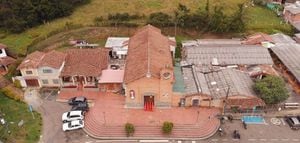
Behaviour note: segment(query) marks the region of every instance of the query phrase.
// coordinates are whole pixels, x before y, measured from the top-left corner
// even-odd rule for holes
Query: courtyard
[[[132,123],[135,127],[136,130],[132,138],[136,139],[143,138],[141,139],[154,138],[198,138],[200,139],[209,137],[215,133],[219,126],[219,119],[215,116],[219,113],[219,109],[214,108],[210,108],[182,107],[175,107],[163,109],[156,108],[152,111],[145,111],[142,109],[128,109],[124,108],[125,104],[125,97],[123,96],[112,94],[106,94],[104,95],[99,95],[97,99],[94,101],[94,105],[86,115],[85,120],[85,126],[84,130],[91,136],[96,138],[103,139],[109,138],[110,139],[122,139],[127,138],[125,133],[124,126],[127,123]],[[174,123],[174,129],[170,135],[164,135],[161,130],[161,127],[164,121],[170,121]]]

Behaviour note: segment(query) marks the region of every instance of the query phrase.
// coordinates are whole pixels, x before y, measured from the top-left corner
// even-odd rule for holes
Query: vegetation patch
[[[90,0],[90,3],[86,4],[75,9],[73,13],[70,16],[54,20],[27,30],[19,34],[12,34],[4,31],[0,32],[0,42],[6,44],[11,52],[17,55],[27,55],[27,49],[48,38],[56,33],[63,32],[67,30],[71,27],[101,26],[106,23],[108,27],[107,21],[108,22],[107,18],[109,14],[113,15],[117,13],[121,14],[126,13],[130,15],[146,15],[140,19],[131,19],[124,22],[130,24],[124,24],[120,26],[137,26],[145,25],[151,13],[161,12],[170,16],[174,19],[174,11],[178,8],[178,4],[180,3],[188,8],[193,19],[200,18],[192,13],[197,13],[200,11],[204,12],[206,5],[206,0],[199,1],[191,0],[149,0],[145,1],[137,0]],[[237,10],[239,4],[244,4],[245,33],[250,34],[256,32],[263,32],[270,33],[281,32],[289,34],[293,31],[291,26],[283,22],[282,18],[277,16],[273,11],[258,5],[252,6],[249,0],[228,0],[224,1],[216,0],[209,0],[209,11],[213,14],[215,6],[223,6],[223,14],[228,15],[232,15]],[[186,23],[195,24],[195,20]],[[202,31],[201,26],[197,32],[201,33]],[[174,30],[176,28],[170,27]]]
[[[134,132],[135,132],[135,128],[133,124],[129,123],[126,123],[125,125],[125,129],[127,137],[133,136]]]
[[[5,118],[6,124],[7,125],[0,125],[0,139],[2,142],[6,142],[11,143],[9,142],[26,143],[36,143],[39,141],[41,132],[42,124],[42,119],[40,114],[36,112],[33,112],[34,118],[28,109],[28,107],[26,103],[16,101],[5,96],[3,92],[0,92],[0,115]],[[23,120],[23,124],[21,125],[22,120]]]
[[[276,76],[268,76],[260,80],[256,81],[255,86],[254,84],[254,89],[264,101],[267,104],[276,104],[281,102],[287,99],[289,96],[288,92],[286,88],[284,80],[280,77]]]
[[[162,130],[162,132],[165,134],[171,134],[172,131],[174,126],[172,122],[166,121],[163,123]]]

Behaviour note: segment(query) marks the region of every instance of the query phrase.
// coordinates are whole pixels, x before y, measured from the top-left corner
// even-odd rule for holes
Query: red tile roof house
[[[46,53],[38,51],[35,51],[27,56],[18,67],[17,69],[21,71],[21,76],[18,76],[14,78],[20,80],[22,88],[23,87],[59,87],[61,86],[61,82],[59,78],[60,72],[64,66],[66,54],[56,51],[51,51]]]
[[[285,6],[283,13],[284,18],[286,22],[290,23],[292,25],[299,31],[300,29],[300,2],[298,1],[297,1],[293,4],[292,4]]]
[[[94,90],[99,91],[98,85],[98,81],[100,78],[103,70],[108,68],[108,61],[109,57],[108,50],[104,48],[98,48],[94,49],[70,49],[65,52],[67,56],[63,70],[61,72],[60,77],[62,80],[62,88],[66,89],[67,88],[71,89],[86,90]]]
[[[8,71],[8,66],[14,63],[15,61],[15,59],[11,57],[8,56],[5,49],[7,48],[7,46],[2,44],[0,44],[0,72],[2,71],[6,71],[4,72]]]

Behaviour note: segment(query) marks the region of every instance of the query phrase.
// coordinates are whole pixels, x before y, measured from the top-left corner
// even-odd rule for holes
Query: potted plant
[[[163,123],[162,130],[162,132],[165,134],[170,134],[172,132],[173,126],[174,126],[172,122],[166,121]]]
[[[134,125],[130,123],[126,123],[125,125],[125,129],[127,137],[133,136],[133,135],[135,131]]]

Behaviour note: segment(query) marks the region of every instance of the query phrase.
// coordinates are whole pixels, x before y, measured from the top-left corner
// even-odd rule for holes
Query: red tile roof
[[[249,45],[254,45],[261,44],[261,42],[270,42],[274,43],[274,42],[270,36],[264,33],[259,32],[259,33],[254,34],[247,37],[246,40],[245,40],[241,43]]]
[[[40,62],[45,55],[45,53],[38,51],[36,51],[28,55],[27,56],[18,67],[18,69],[29,68],[37,68]]]
[[[62,64],[63,63],[65,58],[65,54],[61,52],[55,51],[54,50],[47,53],[42,52],[38,51],[36,51],[28,55],[27,56],[22,62],[19,66],[18,69],[27,68],[36,68],[46,66],[58,69]]]
[[[160,78],[160,70],[165,67],[172,65],[172,59],[170,51],[170,46],[169,39],[165,36],[161,34],[161,30],[157,28],[150,25],[147,25],[139,30],[130,38],[129,42],[128,51],[128,55],[126,60],[126,64],[124,78],[125,83],[131,82],[138,79],[150,74],[153,78],[154,77]]]
[[[227,101],[228,107],[230,107],[228,108],[237,106],[243,109],[252,109],[253,107],[260,106],[265,106],[265,104],[263,100],[257,97],[253,98],[249,98],[243,99],[245,98],[231,99],[229,98]]]
[[[4,57],[0,58],[0,65],[2,65],[6,66],[11,64],[15,62],[16,60],[14,58],[7,56],[8,57]]]
[[[66,54],[65,54],[61,52],[56,51],[52,50],[54,51],[51,51],[45,54],[45,55],[40,62],[38,66],[40,67],[45,66],[51,67],[54,68],[59,69],[64,61],[65,61]]]
[[[101,75],[103,69],[106,69],[108,65],[108,49],[102,48],[99,48],[95,49],[70,49],[66,51],[67,56],[66,59],[65,65],[61,73],[61,76],[72,76],[76,75],[91,76],[97,77]]]
[[[3,44],[0,43],[0,49],[8,48],[7,47],[7,46]]]

